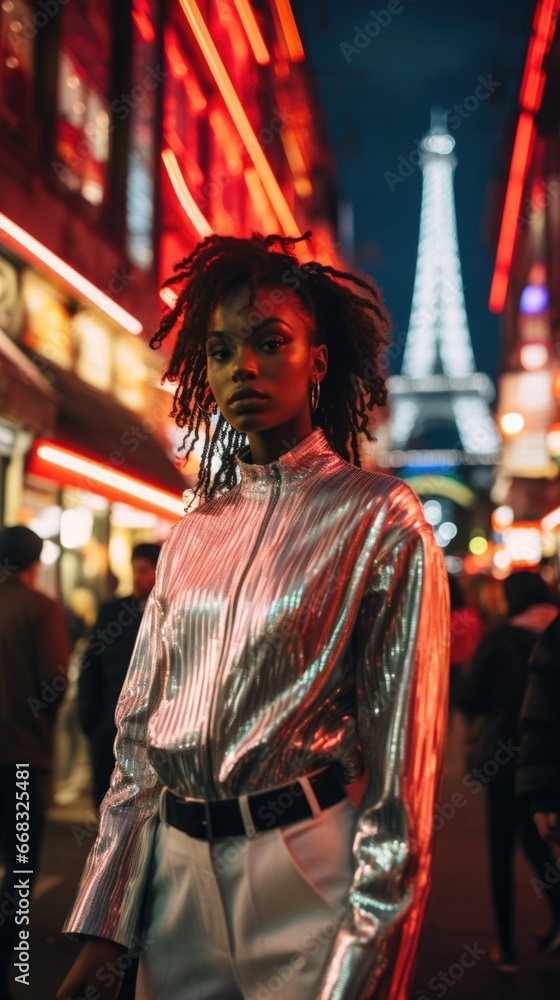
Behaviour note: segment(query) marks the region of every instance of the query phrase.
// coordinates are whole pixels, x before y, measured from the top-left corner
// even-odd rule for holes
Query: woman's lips
[[[247,409],[257,409],[265,403],[267,402],[266,397],[258,396],[248,396],[239,398],[229,403],[230,408],[235,411],[239,411]]]

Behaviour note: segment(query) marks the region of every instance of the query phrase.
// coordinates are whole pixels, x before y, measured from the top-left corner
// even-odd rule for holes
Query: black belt
[[[164,796],[163,811],[164,821],[194,838],[206,840],[258,833],[313,817],[314,813],[307,797],[306,789],[298,778],[291,783],[247,796],[249,818],[246,824],[237,798],[209,801],[180,799],[167,789]],[[320,772],[306,777],[321,810],[331,807],[346,797],[347,793],[336,765],[331,765]]]

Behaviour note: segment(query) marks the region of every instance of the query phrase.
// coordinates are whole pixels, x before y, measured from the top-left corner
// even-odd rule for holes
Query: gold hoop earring
[[[311,408],[312,412],[316,411],[318,407],[320,394],[320,381],[316,379],[311,385]]]

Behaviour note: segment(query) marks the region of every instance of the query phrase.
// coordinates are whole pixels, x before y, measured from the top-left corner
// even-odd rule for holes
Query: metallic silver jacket
[[[131,946],[138,924],[163,785],[184,796],[219,799],[276,786],[337,760],[348,784],[369,771],[354,842],[355,877],[349,893],[346,921],[337,931],[319,994],[320,1000],[364,1000],[368,997],[402,999],[407,993],[429,884],[434,797],[438,794],[446,730],[449,614],[444,562],[416,495],[401,480],[360,470],[337,456],[319,427],[277,460],[267,465],[251,465],[248,450],[236,456],[242,480],[234,489],[188,513],[172,530],[161,554],[155,587],[149,599],[117,711],[116,767],[101,812],[99,833],[87,861],[73,909],[64,926],[65,933],[97,935]]]

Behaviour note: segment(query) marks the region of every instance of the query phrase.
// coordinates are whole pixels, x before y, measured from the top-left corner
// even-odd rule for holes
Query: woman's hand
[[[112,941],[95,937],[91,937],[85,941],[73,966],[56,994],[56,1000],[73,1000],[77,997],[94,995],[90,992],[86,992],[89,987],[93,987],[103,995],[103,1000],[116,1000],[121,990],[123,972],[116,963],[120,955],[128,951],[125,947]]]

